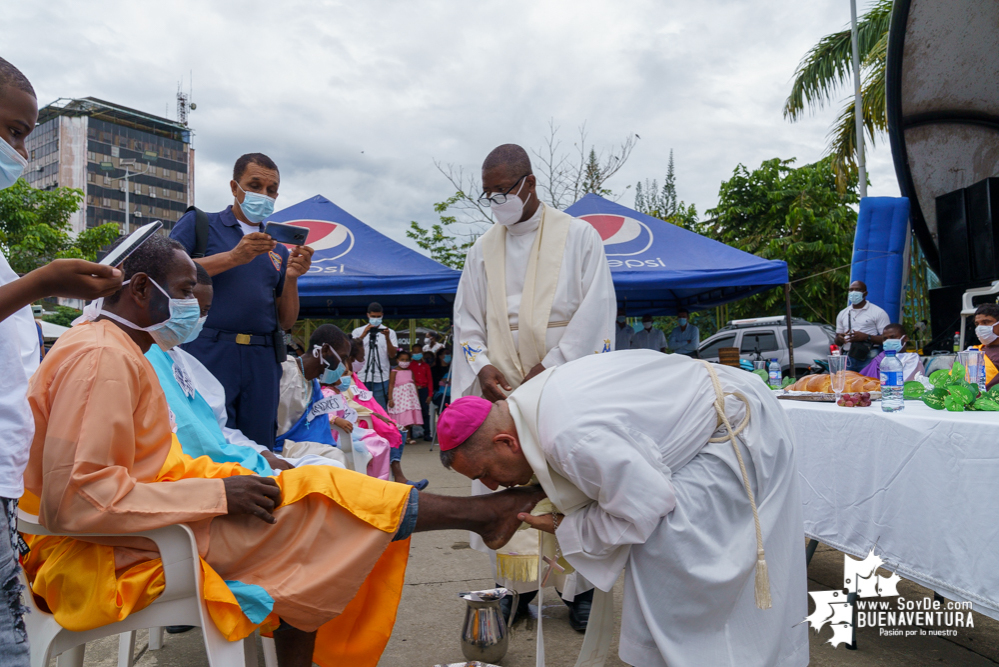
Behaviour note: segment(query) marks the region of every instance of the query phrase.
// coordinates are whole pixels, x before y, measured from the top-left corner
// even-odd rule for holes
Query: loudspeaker
[[[972,280],[992,280],[999,279],[999,178],[988,178],[964,189],[966,217]]]
[[[933,342],[923,348],[927,352],[939,350],[953,351],[953,334],[961,330],[961,312],[964,293],[970,289],[988,286],[992,281],[976,281],[967,283],[942,287],[928,290],[930,308],[930,322]],[[979,343],[974,331],[974,319],[971,315],[965,331],[965,340],[961,341],[961,350]],[[974,306],[995,300],[995,295],[973,299]]]
[[[941,272],[940,277],[942,285],[946,286],[965,283],[971,280],[968,233],[967,224],[965,190],[961,189],[936,197],[936,208]]]

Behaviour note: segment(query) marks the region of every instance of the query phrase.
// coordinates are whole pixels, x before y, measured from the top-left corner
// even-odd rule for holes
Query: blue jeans
[[[418,515],[419,495],[419,491],[415,488],[410,491],[409,498],[397,531],[392,541],[400,541],[406,539],[411,536],[415,529]]]
[[[388,409],[388,390],[389,384],[388,380],[383,382],[365,382],[365,384],[372,393],[375,400],[386,410]]]
[[[16,507],[15,503],[10,502],[6,499],[0,499],[0,514],[5,522],[0,531],[0,601],[0,665],[7,667],[29,667],[29,644],[22,615],[27,611],[21,601],[22,584],[18,574],[20,570],[7,526],[12,519],[8,512],[7,507]]]
[[[390,463],[394,462],[401,461],[402,456],[404,448],[406,444],[407,435],[406,431],[401,431],[401,440],[400,444],[398,448],[390,448]]]

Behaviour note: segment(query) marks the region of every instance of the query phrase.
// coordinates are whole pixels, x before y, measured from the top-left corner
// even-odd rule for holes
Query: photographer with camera
[[[372,302],[368,307],[369,324],[363,327],[358,327],[352,333],[352,337],[363,340],[365,361],[363,367],[358,376],[372,393],[376,401],[385,409],[388,405],[388,390],[391,368],[391,362],[398,354],[398,343],[396,333],[382,324],[383,316],[383,307],[378,302]]]

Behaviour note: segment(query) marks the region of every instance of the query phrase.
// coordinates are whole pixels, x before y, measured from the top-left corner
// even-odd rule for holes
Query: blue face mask
[[[422,353],[416,353],[412,354],[411,359],[414,361],[421,361],[423,357]]]
[[[14,184],[22,174],[28,163],[11,145],[4,140],[0,139],[0,190],[8,188]]]
[[[900,339],[887,339],[883,341],[883,348],[886,352],[888,351],[901,352],[903,348],[903,341]]]
[[[451,355],[445,355],[444,358],[444,363],[446,364],[450,364],[452,360],[452,359]]]
[[[864,296],[863,292],[855,291],[850,291],[848,294],[848,302],[852,305],[856,305],[864,300]]]
[[[340,379],[340,383],[339,390],[342,392],[346,392],[351,386],[351,377],[348,375],[343,375]]]
[[[103,303],[103,298],[97,312],[135,330],[144,331],[150,334],[154,341],[162,350],[167,351],[187,341],[197,326],[200,318],[200,306],[196,298],[177,299],[171,298],[167,292],[150,277],[149,281],[169,299],[169,317],[162,322],[146,327],[140,327],[115,314],[102,309]],[[123,288],[131,280],[123,282]]]
[[[316,346],[313,350],[313,356],[319,358],[320,362],[326,367],[322,374],[318,378],[321,384],[328,385],[333,385],[340,381],[346,370],[342,360],[340,361],[335,369],[329,367],[329,362],[321,355],[321,347]]]
[[[203,316],[198,319],[196,326],[188,337],[188,338],[183,341],[184,343],[188,343],[192,342],[198,338],[202,330],[206,320],[208,316]]]
[[[245,191],[237,182],[237,187],[244,192],[244,200],[238,204],[244,216],[252,223],[261,223],[273,213],[275,205],[275,199],[266,196],[258,193]]]
[[[369,324],[370,324],[375,327],[379,327],[381,325],[383,318],[381,317],[369,317]]]
[[[678,322],[680,326],[685,326],[688,322],[687,318],[678,318]]]

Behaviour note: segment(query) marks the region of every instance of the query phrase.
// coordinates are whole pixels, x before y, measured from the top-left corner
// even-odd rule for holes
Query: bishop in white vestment
[[[454,396],[477,395],[496,401],[530,377],[571,360],[613,350],[616,297],[601,237],[592,226],[539,201],[528,155],[517,145],[503,145],[492,151],[483,164],[484,205],[490,206],[497,222],[470,248],[457,292],[454,309],[455,353],[452,365],[452,392]],[[497,554],[490,552],[476,535],[469,536],[473,548],[490,553],[496,567],[495,582],[524,594],[537,590],[537,537],[521,534]],[[592,587],[583,580],[558,578],[556,584],[568,600]],[[573,606],[570,621],[579,628],[585,627],[586,611],[577,619]],[[473,494],[485,493],[487,489],[473,482]]]
[[[555,509],[551,515],[520,517],[555,536],[554,554],[603,591],[609,591],[623,571],[625,585],[619,655],[625,663],[643,667],[796,667],[808,664],[807,607],[803,522],[791,427],[782,409],[765,384],[743,371],[675,355],[638,350],[582,358],[545,372],[520,387],[505,400],[489,405],[474,397],[459,399],[442,416],[439,428],[443,463],[491,488],[522,484],[536,475]],[[580,662],[606,655],[607,629],[614,625],[606,594],[597,592]],[[604,629],[591,643],[590,631]]]

